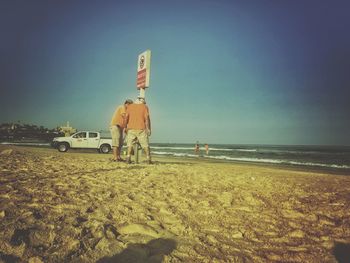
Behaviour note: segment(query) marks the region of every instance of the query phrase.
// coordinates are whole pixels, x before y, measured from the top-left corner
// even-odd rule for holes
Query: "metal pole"
[[[140,90],[139,97],[144,98],[145,98],[145,89],[144,88],[140,88]]]
[[[136,163],[139,163],[139,145],[137,142],[134,146],[134,150],[135,160]],[[139,97],[141,98],[145,98],[145,88],[140,88],[140,90]]]

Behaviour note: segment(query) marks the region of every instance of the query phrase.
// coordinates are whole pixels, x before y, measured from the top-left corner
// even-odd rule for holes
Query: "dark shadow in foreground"
[[[115,263],[119,262],[128,263],[143,263],[147,262],[152,263],[159,263],[163,262],[164,256],[170,254],[176,247],[176,242],[171,239],[166,239],[160,238],[152,240],[146,244],[131,244],[124,250],[120,253],[111,257],[104,257],[98,260],[96,263]]]
[[[333,253],[338,263],[349,263],[350,261],[350,244],[343,243],[337,242],[336,241],[335,246],[333,250]]]
[[[5,254],[0,251],[0,262],[9,263],[13,263],[22,262],[21,259],[13,255],[11,255]]]

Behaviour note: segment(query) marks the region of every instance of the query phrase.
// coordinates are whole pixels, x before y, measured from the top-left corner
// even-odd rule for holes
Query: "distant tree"
[[[47,141],[51,141],[55,137],[60,137],[65,135],[59,131],[58,127],[50,129],[47,128],[42,125],[40,126],[25,123],[21,123],[19,121],[16,123],[0,123],[0,140],[5,141],[28,139],[42,140]]]

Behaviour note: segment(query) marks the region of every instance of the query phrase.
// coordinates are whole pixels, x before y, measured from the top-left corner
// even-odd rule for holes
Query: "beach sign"
[[[149,87],[150,79],[150,66],[151,54],[151,50],[146,50],[138,56],[137,69],[137,89],[144,89]]]

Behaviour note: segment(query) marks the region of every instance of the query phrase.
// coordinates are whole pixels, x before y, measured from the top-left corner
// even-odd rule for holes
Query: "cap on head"
[[[132,104],[134,102],[130,99],[127,99],[124,104]]]

